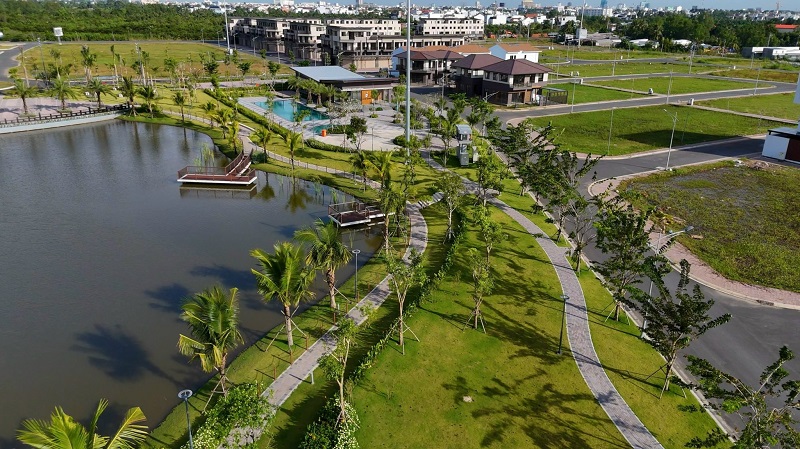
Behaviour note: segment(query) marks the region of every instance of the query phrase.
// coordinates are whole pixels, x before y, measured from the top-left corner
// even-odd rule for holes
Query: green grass
[[[150,55],[150,62],[145,67],[156,76],[169,76],[164,67],[164,60],[168,57],[175,59],[187,74],[193,71],[203,72],[200,55],[211,56],[219,63],[219,72],[221,77],[240,76],[241,72],[234,64],[226,65],[222,62],[224,58],[224,50],[217,45],[178,41],[174,42],[141,42],[139,48]],[[83,77],[82,59],[80,53],[83,44],[75,43],[65,43],[61,45],[44,45],[40,51],[39,47],[33,47],[25,51],[25,64],[30,74],[34,73],[33,67],[41,65],[43,58],[46,65],[50,66],[56,60],[51,53],[51,49],[60,52],[62,65],[73,64],[71,75],[77,78]],[[88,43],[90,52],[97,54],[96,67],[92,69],[93,76],[107,76],[114,75],[113,59],[110,48],[111,44]],[[120,54],[123,62],[117,66],[119,76],[128,76],[139,77],[138,73],[129,66],[139,59],[133,42],[114,42],[116,53]],[[245,52],[239,52],[239,61],[249,61],[253,63],[248,76],[264,73],[264,61],[260,56]],[[282,64],[280,74],[290,74],[291,70]],[[22,73],[21,67],[17,73]]]
[[[742,78],[765,81],[785,82],[792,83],[797,81],[798,77],[797,72],[792,72],[776,70],[762,70],[746,68],[737,68],[737,69],[714,71],[707,74],[717,76],[728,78]]]
[[[653,77],[653,78],[604,81],[599,81],[591,83],[597,85],[630,90],[638,91],[646,93],[651,87],[656,94],[667,94],[668,90],[671,94],[681,94],[718,91],[742,89],[753,89],[756,84],[718,79],[693,78],[673,77]],[[767,87],[766,83],[760,87]]]
[[[800,117],[800,105],[793,103],[794,95],[790,93],[782,94],[751,96],[739,98],[720,99],[698,102],[696,104],[735,111],[794,120]]]
[[[440,288],[408,323],[422,342],[408,341],[405,356],[392,348],[385,350],[362,382],[353,390],[353,400],[361,419],[361,428],[356,435],[362,447],[426,448],[497,447],[628,447],[626,443],[592,396],[567,349],[562,357],[556,354],[561,320],[560,287],[552,267],[536,241],[507,216],[495,210],[493,215],[511,237],[494,251],[495,292],[487,298],[483,308],[488,333],[461,328],[471,309],[470,267],[465,246],[451,275],[446,277]],[[630,333],[618,331],[612,324],[597,333],[602,357],[613,359],[611,377],[623,385],[621,390],[626,399],[654,430],[666,447],[679,448],[694,436],[704,434],[714,426],[706,414],[681,412],[677,405],[698,406],[695,400],[670,393],[661,401],[653,399],[654,385],[643,384],[638,378],[646,370],[658,368],[659,357]],[[589,292],[594,298],[590,308],[604,307],[608,297]],[[466,246],[481,247],[473,231],[468,235]],[[473,403],[463,402],[464,396],[472,396]]]
[[[550,44],[554,50],[543,49],[540,55],[540,62],[555,62],[574,59],[579,60],[589,60],[608,61],[624,59],[629,59],[663,57],[669,57],[675,55],[661,53],[652,51],[638,50],[629,51],[620,49],[612,49],[597,47],[582,47],[578,49],[572,46],[566,46],[554,44]]]
[[[688,399],[684,399],[679,388],[673,385],[660,401],[658,397],[662,386],[663,377],[655,376],[646,381],[646,377],[660,368],[663,364],[663,359],[647,344],[639,338],[639,330],[621,318],[621,322],[606,319],[612,299],[610,294],[590,271],[585,270],[579,278],[587,303],[589,322],[595,349],[612,382],[629,405],[646,426],[666,448],[681,448],[695,436],[702,436],[716,426],[711,417],[702,410],[696,400],[687,392]],[[675,416],[680,421],[674,422],[667,415]],[[688,411],[692,407],[697,407],[696,411]]]
[[[620,62],[615,64],[611,63],[586,64],[576,65],[564,64],[558,70],[562,76],[567,75],[571,72],[574,72],[574,77],[587,77],[617,75],[644,74],[669,74],[670,70],[674,73],[688,73],[688,65],[683,64],[661,63],[633,62]],[[558,79],[555,66],[550,66],[553,71],[549,76],[553,79]]]
[[[787,186],[796,186],[800,181],[800,171],[794,168],[773,166],[765,170],[733,166],[728,163],[682,169],[675,172],[655,175],[645,178],[633,180],[620,187],[632,189],[644,195],[637,205],[657,205],[682,225],[686,223],[695,227],[692,235],[703,236],[700,240],[681,236],[680,242],[725,277],[742,282],[800,292],[800,274],[796,268],[800,263],[800,215],[796,213],[800,198],[800,192]]]
[[[777,126],[785,126],[780,123],[710,111],[674,106],[655,106],[651,107],[614,109],[610,155],[621,155],[669,147],[673,121],[663,109],[667,109],[672,116],[677,113],[678,120],[676,125],[673,146],[677,146],[717,140],[739,136],[765,133],[767,129]],[[612,111],[604,111],[559,115],[533,119],[536,124],[543,127],[551,122],[559,134],[558,140],[564,149],[581,153],[606,154]]]
[[[567,104],[573,104],[573,95],[575,104],[609,101],[630,99],[631,98],[642,96],[642,94],[635,94],[597,87],[585,84],[569,83],[560,83],[556,84],[551,84],[550,87],[567,90]]]

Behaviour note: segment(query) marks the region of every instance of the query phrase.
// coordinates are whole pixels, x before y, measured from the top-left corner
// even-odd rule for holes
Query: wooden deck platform
[[[249,155],[242,153],[231,162],[223,168],[217,167],[206,167],[188,166],[179,171],[177,181],[183,183],[214,184],[239,185],[249,185],[255,183],[257,178],[255,170],[251,168],[251,160]]]
[[[385,215],[376,204],[359,202],[360,201],[351,201],[351,202],[332,204],[328,206],[328,212],[329,218],[335,222],[338,226],[343,227],[353,226],[361,224],[367,224],[371,222],[375,219],[382,219]]]

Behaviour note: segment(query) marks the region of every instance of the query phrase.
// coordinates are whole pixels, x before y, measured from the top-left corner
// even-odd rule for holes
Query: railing
[[[8,127],[21,126],[38,123],[46,123],[70,120],[83,117],[104,115],[113,114],[124,112],[129,110],[129,105],[123,104],[121,105],[109,106],[101,108],[94,108],[89,107],[88,110],[82,110],[66,113],[55,113],[42,116],[41,111],[38,115],[31,117],[18,117],[12,120],[4,119],[0,126],[3,128]]]
[[[534,87],[535,83],[531,83],[530,82],[526,83],[513,83],[512,86],[514,88],[529,88]]]
[[[200,181],[205,180],[209,181],[242,182],[249,182],[254,181],[257,175],[255,170],[249,167],[250,163],[250,156],[241,152],[236,158],[224,167],[188,166],[178,171],[178,179]]]

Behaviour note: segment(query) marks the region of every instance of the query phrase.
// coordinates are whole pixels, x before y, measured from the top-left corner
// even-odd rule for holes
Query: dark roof
[[[451,67],[470,69],[476,70],[503,61],[501,58],[488,54],[471,54],[458,61],[454,62]]]
[[[411,59],[415,61],[426,60],[458,60],[463,58],[463,55],[449,50],[411,50]],[[406,59],[406,52],[402,52],[394,57],[401,59]]]
[[[483,70],[498,73],[510,75],[547,73],[552,71],[551,69],[543,65],[539,64],[523,59],[513,59],[509,60],[506,60],[483,67]]]

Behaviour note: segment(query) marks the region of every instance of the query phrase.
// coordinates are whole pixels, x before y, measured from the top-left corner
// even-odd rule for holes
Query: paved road
[[[711,331],[693,344],[687,352],[710,360],[714,365],[752,384],[756,383],[762,370],[776,359],[778,348],[787,343],[796,353],[800,353],[800,310],[785,309],[751,303],[711,289],[700,286],[707,298],[713,298],[716,303],[711,313],[716,316],[727,312],[733,316],[730,322]],[[760,155],[763,138],[746,138],[735,142],[716,143],[704,145],[685,150],[673,150],[670,164],[674,166],[710,161],[724,157],[756,157]],[[652,170],[656,167],[665,165],[667,151],[633,158],[602,161],[597,166],[598,179],[644,172]],[[603,260],[604,256],[595,247],[589,247],[585,254],[593,261]],[[800,360],[796,359],[787,365],[795,377],[800,376]],[[676,285],[679,277],[674,270],[667,278],[667,285]],[[586,178],[583,185],[584,192],[590,181]]]

